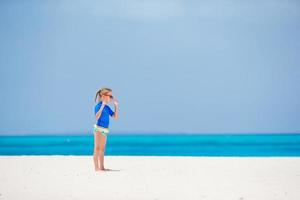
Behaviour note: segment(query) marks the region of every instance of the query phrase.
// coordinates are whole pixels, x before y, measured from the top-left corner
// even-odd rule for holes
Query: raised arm
[[[113,104],[114,102],[114,113],[113,117],[114,119],[118,119],[119,111],[119,104],[117,100],[114,100]]]
[[[102,104],[100,108],[96,114],[95,117],[96,115],[96,120],[98,120],[101,116],[103,110],[105,106],[105,104],[103,101]]]

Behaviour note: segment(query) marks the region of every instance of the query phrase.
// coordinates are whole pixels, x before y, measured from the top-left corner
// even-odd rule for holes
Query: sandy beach
[[[266,200],[300,200],[300,157],[170,157],[138,156],[105,156],[105,167],[115,171],[106,172],[94,172],[92,156],[0,156],[0,200],[22,200],[43,199],[76,200],[89,199],[119,200],[123,199],[134,200],[182,199],[189,200]]]

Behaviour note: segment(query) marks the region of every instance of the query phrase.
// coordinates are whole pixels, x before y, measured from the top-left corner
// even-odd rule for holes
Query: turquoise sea
[[[300,134],[200,134],[196,135],[180,134],[131,134],[121,134],[117,135],[112,134],[108,136],[105,155],[148,156],[261,156],[300,156]],[[0,155],[89,155],[93,155],[94,135],[36,135],[34,136],[0,136]]]

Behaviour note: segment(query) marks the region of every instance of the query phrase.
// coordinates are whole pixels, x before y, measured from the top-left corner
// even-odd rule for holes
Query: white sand
[[[164,199],[181,200],[260,200],[300,200],[300,157],[182,157],[105,156],[105,167],[119,171],[99,173],[94,171],[92,156],[0,156],[0,200],[32,200],[36,199],[51,200],[64,200],[68,199],[77,200],[97,200],[125,200]]]

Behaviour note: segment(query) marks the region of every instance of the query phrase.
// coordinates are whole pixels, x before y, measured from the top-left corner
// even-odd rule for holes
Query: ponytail
[[[99,96],[100,99],[100,94],[102,90],[101,88],[96,94],[95,98],[95,102],[97,102],[97,97]]]

